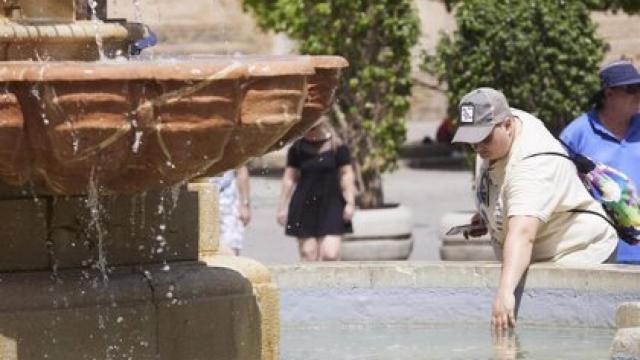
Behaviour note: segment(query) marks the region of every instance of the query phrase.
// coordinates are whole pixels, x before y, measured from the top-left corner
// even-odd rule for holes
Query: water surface
[[[281,360],[418,360],[422,359],[437,360],[476,360],[499,359],[503,360],[518,359],[543,360],[549,359],[576,360],[597,360],[609,358],[609,347],[616,331],[609,329],[593,329],[519,327],[517,333],[500,343],[494,343],[488,326],[434,326],[414,328],[400,327],[358,327],[335,329],[291,329],[283,328],[281,340]]]

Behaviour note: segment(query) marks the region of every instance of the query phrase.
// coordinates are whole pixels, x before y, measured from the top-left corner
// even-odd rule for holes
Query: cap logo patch
[[[460,111],[461,118],[460,119],[461,123],[463,123],[470,124],[474,122],[474,117],[475,107],[471,104],[465,104],[461,106]]]

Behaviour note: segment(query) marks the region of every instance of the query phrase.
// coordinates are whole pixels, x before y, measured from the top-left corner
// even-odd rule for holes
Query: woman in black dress
[[[298,239],[299,251],[301,259],[307,261],[339,260],[342,234],[352,232],[351,221],[355,208],[355,184],[349,149],[338,137],[326,121],[322,121],[307,132],[304,137],[294,143],[288,150],[287,163],[283,177],[283,183],[278,206],[277,221],[285,227],[285,233]]]

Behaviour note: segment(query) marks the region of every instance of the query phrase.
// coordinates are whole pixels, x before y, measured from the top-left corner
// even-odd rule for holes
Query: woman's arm
[[[514,292],[521,278],[530,264],[535,237],[540,224],[540,220],[534,217],[528,216],[514,216],[509,218],[508,223],[508,230],[503,249],[503,256],[501,274],[497,292],[494,300],[492,312],[492,325],[494,329],[500,331],[516,324],[515,313],[515,299]]]
[[[284,171],[279,199],[278,203],[277,212],[277,221],[280,225],[285,226],[287,221],[288,209],[289,200],[294,187],[298,180],[299,173],[297,169],[289,166],[287,166]]]
[[[340,166],[339,170],[341,190],[346,203],[343,215],[344,220],[349,221],[351,220],[355,211],[355,195],[356,191],[355,180],[354,172],[351,164]]]
[[[245,226],[249,223],[251,218],[250,201],[250,193],[249,176],[249,172],[247,167],[243,165],[236,170],[237,178],[237,184],[239,199],[239,215],[240,219]]]

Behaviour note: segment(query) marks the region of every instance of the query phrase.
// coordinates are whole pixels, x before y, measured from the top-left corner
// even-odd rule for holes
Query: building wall
[[[270,53],[273,46],[272,35],[266,34],[258,29],[251,15],[242,11],[241,0],[109,0],[108,7],[109,18],[126,18],[130,21],[142,22],[148,25],[158,36],[160,41],[159,45],[153,48],[153,52],[160,53],[185,54],[204,53],[226,54],[241,53]]]

